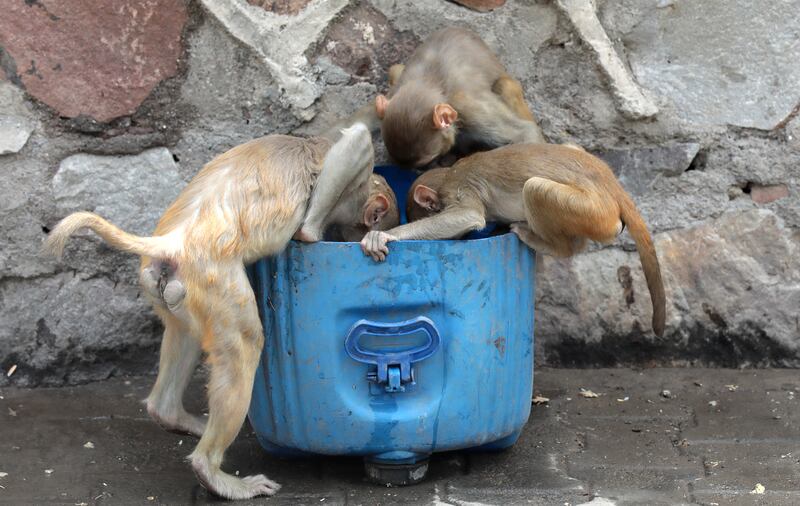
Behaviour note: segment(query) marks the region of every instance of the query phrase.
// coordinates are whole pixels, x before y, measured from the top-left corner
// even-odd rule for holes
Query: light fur
[[[43,244],[46,251],[60,256],[69,237],[81,228],[91,229],[115,248],[141,255],[140,279],[143,289],[165,326],[157,380],[146,402],[148,413],[163,427],[201,437],[189,458],[194,471],[202,485],[223,498],[240,499],[276,493],[280,486],[263,475],[237,477],[221,471],[224,452],[237,435],[247,413],[256,370],[264,340],[255,298],[243,265],[281,251],[304,220],[312,188],[319,177],[346,181],[345,185],[330,185],[341,194],[321,196],[322,217],[316,225],[324,229],[330,225],[352,226],[364,220],[363,210],[371,194],[370,177],[373,161],[371,138],[364,124],[343,130],[337,143],[321,138],[304,139],[279,135],[268,136],[237,146],[206,164],[163,214],[152,237],[141,237],[125,232],[94,213],[78,212],[67,217],[56,226]],[[206,352],[211,369],[208,387],[209,415],[207,420],[187,412],[182,403],[183,394],[201,353]]]

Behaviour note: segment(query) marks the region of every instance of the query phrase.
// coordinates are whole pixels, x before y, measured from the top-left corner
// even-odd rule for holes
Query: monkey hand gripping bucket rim
[[[386,262],[377,263],[362,254],[358,243],[326,242],[306,245],[292,241],[280,256],[260,260],[249,269],[265,331],[265,344],[255,381],[249,417],[262,447],[277,456],[330,455],[364,456],[367,477],[380,484],[405,485],[421,481],[426,475],[430,453],[462,449],[499,450],[513,446],[529,416],[533,381],[533,325],[535,254],[512,234],[507,233],[479,239],[438,241],[392,241]],[[414,173],[379,168],[399,196],[405,195]]]

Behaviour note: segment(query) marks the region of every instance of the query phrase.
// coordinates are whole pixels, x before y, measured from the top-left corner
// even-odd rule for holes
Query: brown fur
[[[519,144],[475,154],[459,161],[450,169],[422,175],[412,188],[409,216],[424,216],[421,220],[384,232],[371,232],[362,241],[362,250],[380,261],[388,253],[387,242],[400,239],[432,239],[456,237],[468,231],[483,228],[487,220],[510,224],[514,232],[530,247],[557,256],[571,256],[582,250],[588,239],[603,243],[612,242],[626,225],[637,246],[653,305],[653,331],[660,336],[664,333],[666,300],[658,259],[648,230],[629,195],[624,191],[611,170],[604,162],[575,146]]]
[[[462,28],[446,28],[432,34],[414,53],[404,66],[395,65],[390,70],[390,83],[392,87],[387,97],[379,96],[376,101],[376,112],[381,121],[382,136],[390,154],[399,164],[420,167],[445,154],[457,145],[462,152],[477,147],[495,147],[515,142],[545,142],[542,133],[524,99],[520,83],[511,77],[497,58],[476,33]],[[454,113],[443,119],[434,110],[441,105],[450,107]]]
[[[343,132],[341,139],[334,144],[325,139],[303,139],[275,134],[236,147],[212,160],[195,177],[162,216],[152,238],[130,235],[93,213],[75,213],[62,220],[49,235],[43,247],[52,254],[60,255],[69,236],[80,228],[88,227],[116,248],[142,255],[140,278],[143,288],[166,327],[161,348],[159,374],[146,403],[149,414],[166,429],[200,435],[200,442],[189,458],[200,483],[219,496],[234,499],[274,494],[280,486],[262,474],[240,478],[221,471],[223,453],[239,432],[249,405],[253,382],[264,339],[255,299],[244,269],[245,263],[280,252],[303,222],[310,194],[318,176],[346,182],[324,220],[314,226],[341,225],[352,226],[365,220],[365,205],[370,209],[369,217],[383,217],[390,209],[379,212],[369,206],[375,191],[369,177],[373,161],[371,138],[365,125],[357,125]],[[211,369],[208,387],[209,416],[207,421],[185,411],[181,398],[202,351],[206,352]],[[370,221],[368,228],[379,227],[381,223]]]

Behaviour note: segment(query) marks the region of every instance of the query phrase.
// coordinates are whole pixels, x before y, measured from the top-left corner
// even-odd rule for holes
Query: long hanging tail
[[[652,325],[654,333],[659,337],[663,335],[665,327],[666,301],[665,292],[658,260],[650,234],[642,218],[630,197],[622,189],[622,195],[620,199],[621,217],[624,224],[628,227],[629,233],[635,241],[649,290],[653,308]]]
[[[142,237],[127,233],[98,215],[90,212],[75,212],[61,220],[45,239],[43,246],[44,251],[60,259],[67,241],[71,235],[80,229],[87,228],[92,230],[114,248],[124,251],[157,258],[165,258],[173,256],[178,246],[170,236],[164,236]]]

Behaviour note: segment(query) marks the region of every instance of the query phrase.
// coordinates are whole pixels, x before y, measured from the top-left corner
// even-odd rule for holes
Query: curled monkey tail
[[[88,212],[75,212],[61,220],[45,239],[43,246],[43,251],[60,259],[66,244],[70,236],[82,228],[88,228],[92,230],[114,248],[124,251],[157,258],[164,258],[174,256],[176,249],[172,240],[167,236],[140,237],[126,232],[96,214]]]
[[[623,192],[620,201],[621,217],[623,224],[628,226],[629,233],[635,242],[650,293],[653,310],[652,325],[654,333],[659,337],[663,336],[665,325],[666,301],[665,292],[660,267],[652,239],[645,223],[630,197]]]

